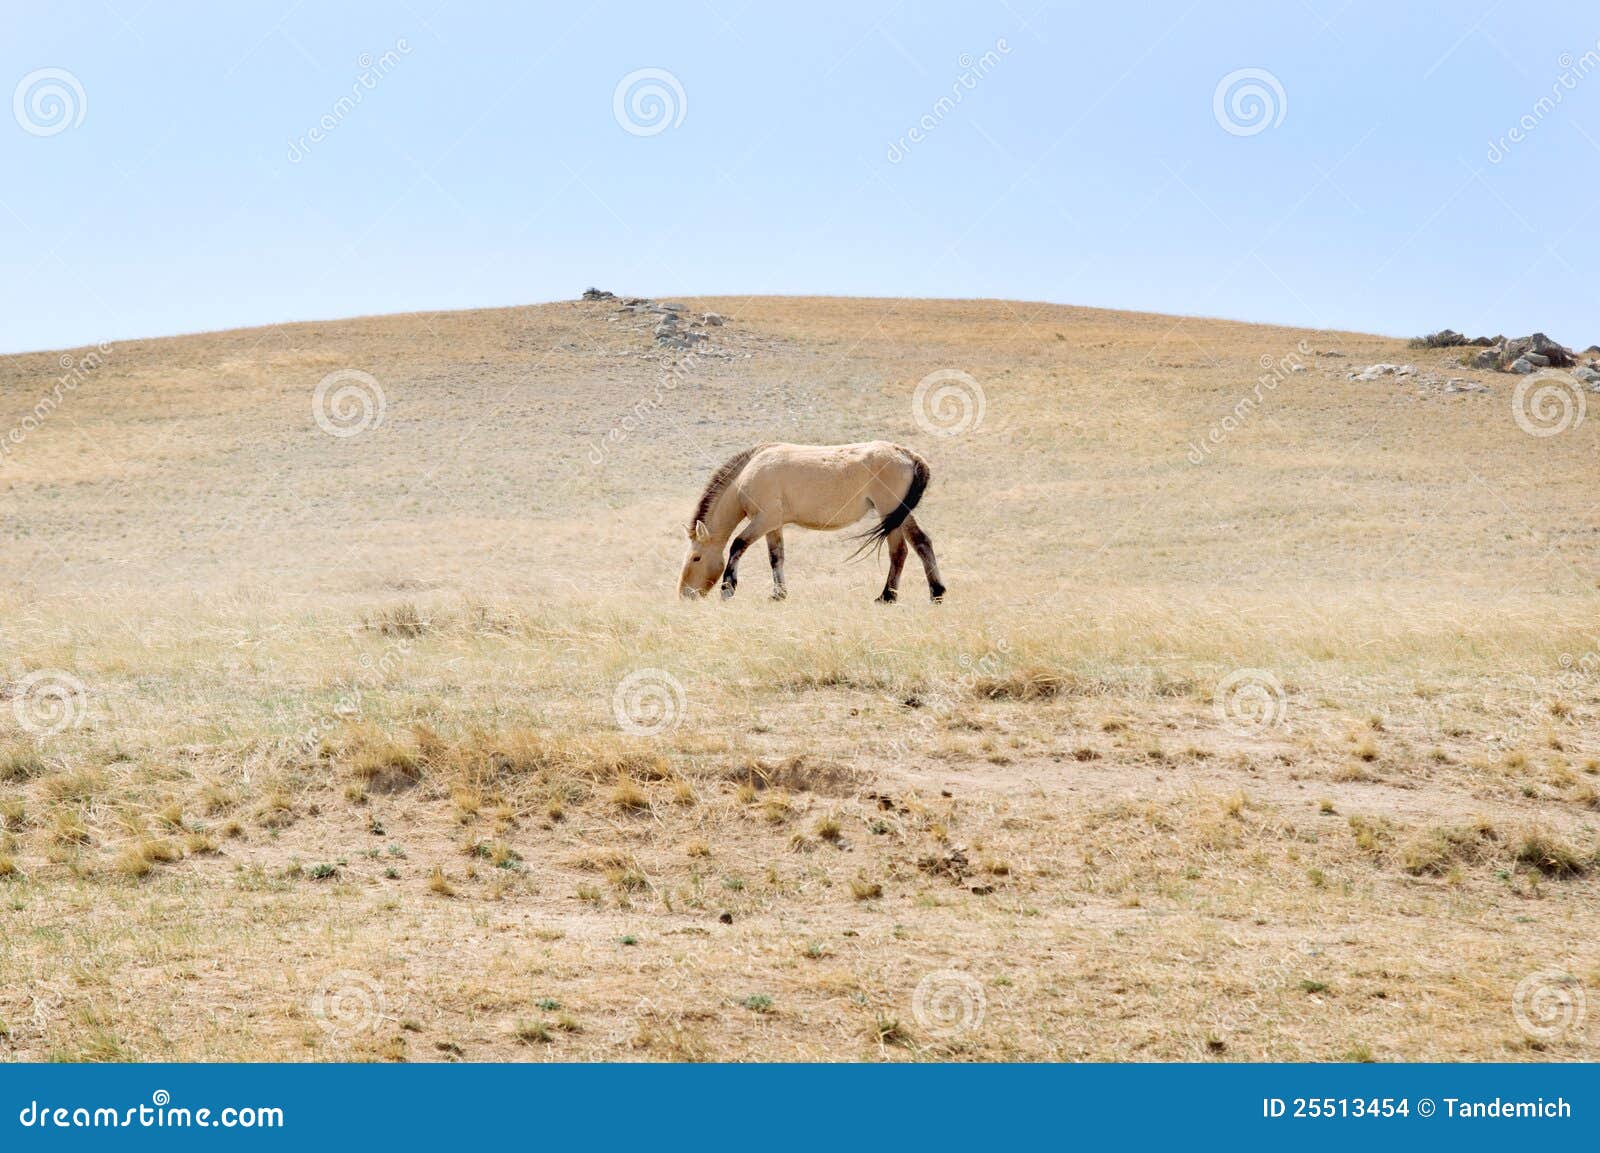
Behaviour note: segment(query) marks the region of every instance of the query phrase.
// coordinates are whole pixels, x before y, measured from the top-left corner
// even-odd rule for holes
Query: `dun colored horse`
[[[944,593],[931,541],[912,515],[930,480],[929,464],[915,452],[885,441],[831,446],[762,444],[738,454],[719,467],[702,494],[688,526],[689,547],[679,580],[680,595],[691,598],[707,596],[720,577],[724,600],[735,594],[738,562],[748,547],[765,535],[768,543],[776,600],[785,598],[783,527],[789,523],[816,530],[840,530],[875,512],[881,519],[861,536],[861,552],[887,541],[891,564],[879,602],[894,603],[908,547],[915,549],[925,568],[931,599],[940,602]]]

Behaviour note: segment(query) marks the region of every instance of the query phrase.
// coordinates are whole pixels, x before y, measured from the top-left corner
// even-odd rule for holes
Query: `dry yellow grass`
[[[0,467],[6,521],[0,590],[7,642],[0,670],[0,1051],[28,1059],[1090,1059],[1595,1058],[1593,1029],[1526,1029],[1512,1008],[1519,982],[1538,970],[1593,988],[1600,702],[1594,537],[1597,421],[1542,439],[1517,428],[1503,379],[1482,396],[1344,379],[1349,367],[1386,359],[1460,375],[1447,356],[1375,337],[994,302],[726,299],[684,302],[732,316],[706,355],[668,377],[644,321],[596,303],[316,324],[119,345]],[[930,607],[913,560],[897,607],[873,606],[883,562],[850,564],[840,536],[789,534],[789,601],[768,603],[758,554],[730,604],[674,602],[683,520],[711,467],[755,440],[839,441],[881,436],[916,446],[935,468],[923,509],[951,594]],[[983,422],[958,436],[929,436],[912,415],[917,380],[942,367],[968,372],[984,389]],[[312,418],[317,381],[351,367],[381,382],[384,419],[356,436],[331,437]],[[0,358],[0,402],[18,420],[61,372],[55,354]],[[614,708],[619,683],[643,671],[664,712],[627,717]],[[1237,416],[1269,361],[1304,363]]]

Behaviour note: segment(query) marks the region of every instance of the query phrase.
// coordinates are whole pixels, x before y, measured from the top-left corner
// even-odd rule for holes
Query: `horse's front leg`
[[[728,556],[722,577],[721,597],[725,600],[733,596],[737,586],[737,565],[744,552],[757,540],[771,531],[781,526],[763,518],[753,518],[734,539],[729,549]]]
[[[783,600],[787,596],[784,569],[784,540],[781,526],[766,535],[774,585],[772,599]]]

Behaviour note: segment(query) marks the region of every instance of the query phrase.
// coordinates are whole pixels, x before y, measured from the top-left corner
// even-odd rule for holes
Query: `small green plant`
[[[553,1039],[548,1028],[543,1022],[529,1021],[519,1021],[515,1029],[515,1036],[518,1041],[524,1044],[550,1043]]]
[[[773,999],[767,994],[753,994],[742,999],[741,1004],[746,1008],[754,1012],[765,1014],[771,1012],[773,1005]]]
[[[869,1031],[876,1041],[883,1045],[904,1045],[910,1042],[910,1035],[898,1018],[876,1017]]]

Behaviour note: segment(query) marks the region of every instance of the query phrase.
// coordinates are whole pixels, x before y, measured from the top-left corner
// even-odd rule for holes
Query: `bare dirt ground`
[[[1599,419],[1535,437],[1516,418],[1512,381],[1379,337],[1015,303],[726,298],[682,303],[728,316],[692,354],[656,343],[652,317],[597,302],[296,325],[0,359],[0,884],[0,1053],[12,1059],[1183,1059],[1596,1059],[1600,1029],[1582,1010],[1600,979],[1600,740]],[[714,465],[751,442],[877,439],[915,446],[934,466],[919,519],[932,534],[951,594],[930,606],[914,559],[896,607],[873,605],[884,560],[851,562],[842,536],[789,532],[789,601],[768,601],[765,557],[751,552],[735,600],[681,605],[673,595],[685,519]],[[1347,374],[1379,360],[1417,365],[1411,377],[1355,382]],[[916,401],[917,382],[942,369],[948,394]]]

